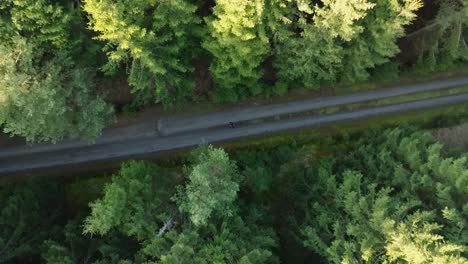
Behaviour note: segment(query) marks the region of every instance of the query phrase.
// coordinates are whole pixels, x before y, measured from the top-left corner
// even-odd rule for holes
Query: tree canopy
[[[317,5],[312,1],[297,1],[290,16],[291,9],[285,9],[287,13],[283,16],[298,17],[285,25],[293,32],[284,36],[277,36],[276,55],[276,64],[280,81],[313,88],[321,84],[341,81],[350,83],[365,80],[369,77],[369,70],[388,61],[388,59],[396,55],[399,50],[395,40],[404,35],[404,27],[416,18],[415,12],[422,6],[420,0],[392,1],[352,1],[328,0],[322,1],[322,5]]]
[[[144,161],[125,162],[117,173],[110,177],[105,176],[107,183],[100,194],[89,195],[83,188],[92,189],[104,182],[98,178],[81,179],[69,186],[38,179],[12,185],[0,185],[0,262],[38,263],[41,257],[48,263],[267,263],[311,261],[333,263],[468,263],[467,205],[468,157],[466,153],[452,152],[436,141],[428,133],[411,128],[399,128],[368,132],[364,135],[353,135],[316,144],[283,145],[275,148],[241,150],[230,153],[212,146],[201,146],[188,157],[175,162],[156,163]],[[84,207],[76,207],[77,200],[90,201],[89,211]]]
[[[466,263],[467,236],[466,221],[468,217],[466,209],[468,170],[467,157],[443,157],[441,144],[437,143],[426,133],[395,129],[379,135],[375,134],[358,141],[353,151],[341,159],[329,159],[321,160],[318,167],[311,169],[295,167],[286,173],[302,174],[298,170],[305,170],[303,181],[306,185],[299,188],[310,195],[299,194],[300,208],[304,208],[304,221],[300,232],[304,238],[304,245],[327,258],[331,263],[400,263]]]
[[[215,0],[216,5],[213,9],[213,16],[207,19],[208,26],[207,28],[209,36],[203,45],[214,57],[210,70],[217,85],[216,95],[222,100],[234,101],[242,97],[258,94],[262,91],[262,87],[259,81],[262,76],[261,65],[270,52],[270,48],[268,36],[266,35],[265,14],[265,0],[242,0],[233,2],[228,0]]]
[[[90,28],[99,33],[98,38],[108,42],[104,49],[107,53],[109,60],[104,69],[110,71],[116,68],[123,62],[129,63],[129,83],[133,86],[135,91],[140,91],[145,97],[162,103],[167,106],[180,101],[191,95],[194,84],[191,76],[192,68],[191,61],[194,56],[192,47],[197,37],[197,26],[201,21],[195,14],[197,6],[186,0],[164,1],[143,0],[135,1],[126,0],[110,1],[85,0],[83,9],[89,14]]]
[[[100,135],[101,131],[112,119],[113,109],[94,90],[94,82],[93,78],[95,71],[92,64],[88,66],[79,65],[73,56],[73,49],[77,48],[85,37],[80,38],[71,36],[73,10],[68,11],[61,5],[48,0],[34,1],[25,0],[15,1],[8,0],[0,4],[0,12],[2,16],[0,31],[0,55],[1,59],[0,64],[0,124],[5,132],[14,135],[21,135],[31,142],[48,140],[56,141],[66,138],[78,138],[93,139]]]

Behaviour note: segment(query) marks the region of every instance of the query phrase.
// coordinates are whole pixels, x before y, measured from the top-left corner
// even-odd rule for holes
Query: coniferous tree
[[[272,229],[264,226],[265,218],[261,210],[251,207],[240,208],[235,204],[239,182],[234,164],[220,148],[204,147],[194,153],[194,163],[188,171],[190,182],[176,193],[173,185],[178,181],[176,175],[169,177],[163,174],[161,168],[144,162],[134,162],[126,163],[118,174],[114,176],[111,183],[105,187],[103,198],[91,204],[92,212],[85,222],[84,232],[100,236],[104,239],[109,236],[115,236],[115,232],[137,240],[141,246],[134,255],[126,258],[117,257],[116,261],[155,263],[204,263],[208,262],[231,263],[275,263],[277,259],[273,255],[271,250],[276,247],[276,238]],[[199,206],[197,202],[205,205],[206,209]],[[201,212],[196,211],[191,208],[200,208]],[[229,213],[222,210],[229,208]],[[202,197],[196,195],[206,195]]]
[[[92,89],[93,85],[92,72],[88,69],[75,68],[72,59],[65,53],[58,54],[45,62],[40,61],[46,53],[26,40],[18,37],[9,46],[0,45],[0,55],[2,59],[0,63],[0,122],[5,132],[15,135],[20,135],[32,142],[49,140],[58,141],[65,137],[74,138],[80,137],[91,140],[100,135],[102,129],[108,124],[112,117],[113,110],[101,97],[93,95]]]
[[[299,32],[299,34],[283,37],[278,37],[275,51],[276,55],[276,65],[281,83],[292,84],[313,88],[323,83],[330,83],[338,81],[351,82],[366,80],[369,75],[368,70],[386,62],[399,52],[396,42],[397,38],[402,36],[404,32],[404,26],[410,23],[415,17],[415,12],[421,5],[420,0],[409,0],[398,2],[387,0],[350,1],[334,0],[323,1],[323,5],[313,5],[312,1],[297,1],[295,10],[284,15],[288,17],[297,17],[292,23],[294,27],[287,25],[294,32]]]
[[[50,182],[34,180],[23,184],[18,184],[14,186],[0,186],[0,263],[22,263],[21,260],[31,258],[40,253],[39,249],[43,240],[48,238],[53,235],[54,226],[58,217],[62,214],[60,205],[62,191],[57,184]]]
[[[301,232],[304,237],[304,245],[327,258],[330,262],[337,263],[349,262],[362,263],[430,263],[440,261],[440,263],[466,263],[467,230],[466,225],[466,201],[467,197],[466,182],[468,178],[468,164],[466,158],[446,158],[441,155],[441,145],[434,142],[429,135],[419,132],[409,132],[397,129],[387,131],[380,135],[371,135],[356,143],[356,150],[337,160],[327,159],[316,165],[317,169],[310,169],[300,166],[286,166],[288,174],[304,175],[296,190],[299,207],[304,208],[304,223]],[[308,193],[301,197],[300,193]]]
[[[126,0],[110,1],[85,0],[83,9],[89,14],[90,28],[99,33],[98,38],[108,42],[105,49],[109,58],[109,63],[103,68],[107,71],[111,71],[124,61],[130,63],[129,83],[133,86],[135,91],[141,92],[145,98],[151,98],[168,106],[183,100],[191,95],[194,84],[191,77],[192,68],[191,61],[195,55],[196,39],[199,32],[197,26],[201,20],[196,15],[197,6],[186,0],[164,1],[141,0],[137,1]]]
[[[468,20],[468,1],[464,0],[441,0],[439,9],[435,19],[428,25],[420,31],[411,34],[410,40],[414,37],[418,37],[419,32],[424,33],[425,36],[422,37],[422,44],[419,50],[419,58],[415,68],[422,72],[428,72],[441,69],[442,70],[452,66],[457,63],[468,61],[468,48],[467,44]],[[412,40],[417,42],[417,39]],[[426,31],[430,33],[422,32]]]
[[[269,40],[266,33],[265,16],[265,0],[242,0],[238,1],[220,0],[215,0],[216,5],[213,9],[213,16],[207,20],[209,38],[202,44],[213,56],[213,61],[210,67],[210,70],[217,86],[216,93],[217,100],[228,101],[234,101],[240,98],[261,93],[263,88],[259,81],[262,76],[261,65],[270,52]]]
[[[29,141],[39,141],[48,140],[57,141],[66,137],[92,139],[96,138],[104,127],[112,120],[113,109],[99,96],[95,95],[93,78],[95,70],[91,67],[79,65],[75,62],[76,56],[74,49],[82,45],[81,41],[87,37],[78,38],[70,34],[72,14],[60,4],[47,0],[33,1],[25,0],[13,1],[7,0],[0,4],[1,23],[0,32],[0,55],[2,59],[0,63],[0,124],[8,134],[24,136]],[[83,54],[79,56],[90,57]]]

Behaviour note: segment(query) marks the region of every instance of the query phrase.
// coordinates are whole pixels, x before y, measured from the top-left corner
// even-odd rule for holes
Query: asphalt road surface
[[[323,115],[307,116],[249,125],[245,124],[232,129],[227,125],[209,129],[171,135],[153,135],[118,141],[86,146],[53,150],[46,152],[35,152],[12,156],[3,156],[0,160],[0,175],[12,175],[30,171],[81,164],[86,168],[86,164],[116,160],[120,160],[158,154],[171,151],[189,148],[204,143],[218,143],[246,137],[258,136],[296,129],[321,126],[375,117],[390,115],[412,111],[428,109],[445,106],[468,103],[468,93],[459,94],[436,98],[383,106],[366,109]]]
[[[158,120],[156,119],[148,120],[130,126],[105,129],[102,136],[92,143],[75,140],[66,140],[58,144],[44,143],[29,145],[22,145],[11,147],[5,147],[0,149],[0,159],[29,154],[80,148],[95,145],[105,144],[136,139],[136,138],[157,136],[159,133],[166,136],[176,134],[191,132],[220,126],[224,126],[230,122],[235,123],[263,118],[304,112],[324,108],[381,99],[424,92],[448,89],[450,88],[468,85],[468,77],[461,77],[449,79],[402,86],[391,88],[380,89],[337,96],[325,97],[315,99],[278,104],[238,109],[216,113],[207,114],[203,114],[195,116],[175,116]]]
[[[463,77],[437,81],[401,86],[394,88],[381,89],[355,93],[346,95],[312,99],[279,104],[231,110],[207,115],[188,116],[176,116],[172,118],[166,118],[158,121],[158,129],[162,134],[167,135],[209,128],[212,127],[221,126],[230,122],[235,123],[256,119],[309,111],[325,108],[388,98],[393,97],[447,89],[460,86],[468,85],[468,77]]]

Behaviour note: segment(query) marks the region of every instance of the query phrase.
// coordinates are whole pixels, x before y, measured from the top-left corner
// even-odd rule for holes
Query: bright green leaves
[[[236,203],[240,177],[235,164],[223,150],[207,146],[199,149],[193,153],[193,161],[187,169],[188,180],[185,186],[179,188],[179,193],[176,193],[175,183],[180,182],[176,175],[164,174],[161,168],[146,162],[136,161],[125,163],[117,175],[113,176],[111,183],[104,188],[104,196],[91,204],[92,214],[86,218],[84,232],[101,236],[106,239],[119,233],[137,240],[141,246],[134,255],[134,262],[139,263],[204,263],[208,262],[219,263],[270,263],[276,261],[271,252],[276,246],[276,238],[272,229],[263,226],[265,216],[257,209],[248,207],[238,208]],[[50,250],[59,250],[59,247],[50,247]],[[243,211],[241,217],[239,211]]]
[[[385,247],[389,261],[398,263],[400,261],[407,263],[423,264],[426,263],[438,263],[463,264],[468,262],[467,259],[461,256],[466,250],[466,245],[453,243],[445,241],[443,236],[439,234],[442,226],[432,223],[433,217],[430,213],[420,213],[418,212],[408,217],[408,219],[389,232],[389,241]]]
[[[6,0],[0,7],[0,15],[3,10],[7,14],[2,18],[5,23],[5,27],[0,27],[0,41],[10,42],[12,37],[19,35],[30,39],[40,47],[47,48],[51,44],[58,48],[68,43],[67,42],[69,32],[67,31],[70,21],[70,16],[64,12],[64,8],[48,0]],[[3,31],[3,29],[8,30],[8,28],[12,31]]]
[[[205,225],[208,221],[211,215],[216,213],[217,216],[229,216],[232,214],[231,209],[233,202],[237,197],[237,193],[239,189],[239,184],[240,178],[235,163],[229,159],[228,155],[221,149],[217,149],[210,146],[201,149],[195,153],[196,159],[194,166],[190,169],[189,182],[186,187],[186,197],[182,202],[182,207],[189,213],[191,221],[196,225]]]
[[[401,261],[408,263],[466,263],[467,230],[466,225],[467,213],[466,209],[467,189],[464,183],[467,179],[468,165],[466,158],[446,158],[441,155],[441,145],[434,142],[428,134],[395,129],[386,131],[377,135],[370,135],[355,143],[356,148],[348,154],[333,160],[320,163],[318,168],[307,169],[308,163],[292,169],[296,175],[304,174],[303,179],[298,182],[307,186],[307,195],[296,194],[305,211],[305,224],[302,230],[305,245],[316,252],[323,255],[332,263],[371,263],[375,262],[394,263]]]
[[[336,81],[343,67],[342,58],[343,48],[337,45],[332,37],[326,32],[307,25],[302,34],[301,38],[296,38],[287,39],[278,46],[276,53],[277,55],[275,64],[279,71],[280,82],[285,82],[287,86],[296,81],[300,82],[301,85],[307,88],[312,88],[316,87],[323,82],[331,82]]]
[[[148,98],[153,97],[156,102],[161,102],[166,106],[182,101],[192,93],[193,85],[191,78],[192,67],[191,62],[194,56],[192,46],[198,32],[196,28],[201,21],[195,14],[197,7],[188,1],[184,0],[166,1],[154,1],[150,0],[130,1],[124,0],[114,1],[106,0],[102,1],[92,0],[86,0],[83,8],[89,15],[91,28],[99,33],[98,39],[108,41],[106,48],[108,52],[109,62],[105,67],[107,71],[116,68],[121,62],[131,62],[130,68],[129,83],[133,86],[135,91],[143,93]]]
[[[314,7],[314,23],[318,29],[323,29],[330,34],[330,36],[334,38],[339,37],[347,42],[353,39],[365,29],[357,22],[367,15],[370,9],[374,8],[375,4],[365,0],[354,1],[344,0],[323,0],[323,7]]]
[[[284,25],[293,32],[301,32],[298,34],[294,33],[290,38],[286,36],[277,38],[275,65],[279,71],[280,83],[284,83],[312,88],[324,83],[331,83],[339,81],[352,82],[366,80],[369,76],[368,71],[376,66],[384,63],[399,52],[396,42],[397,38],[403,36],[404,31],[403,27],[411,22],[415,17],[415,13],[421,5],[420,0],[409,0],[401,2],[386,0],[355,0],[351,1],[333,0],[327,0],[320,6],[314,5],[309,1],[298,1],[295,11],[288,11],[299,17],[292,25],[288,24]]]
[[[234,101],[240,98],[261,93],[262,89],[259,80],[262,76],[261,65],[270,52],[269,40],[266,34],[265,17],[265,0],[243,0],[237,1],[221,0],[217,0],[213,12],[213,16],[207,20],[209,38],[203,43],[203,47],[207,49],[213,56],[213,61],[210,67],[210,70],[217,86],[216,92],[216,96],[219,100],[226,101]]]
[[[134,236],[139,240],[143,240],[156,234],[159,228],[159,224],[166,220],[171,212],[163,210],[169,208],[168,203],[171,196],[170,192],[171,184],[169,180],[165,178],[170,176],[163,175],[160,169],[156,166],[143,162],[130,162],[123,165],[118,175],[113,176],[112,183],[106,186],[104,192],[105,194],[103,198],[96,201],[91,205],[92,211],[91,215],[86,220],[84,233],[105,235],[110,232],[114,228],[129,236]]]

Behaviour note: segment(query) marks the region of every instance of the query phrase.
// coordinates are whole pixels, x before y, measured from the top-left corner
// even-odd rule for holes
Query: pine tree
[[[43,240],[53,236],[53,231],[57,220],[61,215],[60,208],[62,191],[57,184],[46,181],[31,180],[22,184],[8,185],[0,187],[0,263],[24,263],[20,260],[31,258],[39,254],[39,247]]]
[[[120,234],[126,237],[127,241],[134,239],[139,243],[134,242],[138,247],[132,255],[127,257],[123,254],[114,257],[113,261],[123,263],[205,263],[209,262],[222,263],[277,263],[271,251],[277,246],[276,237],[272,229],[266,226],[265,216],[262,211],[253,207],[238,207],[236,203],[239,180],[235,165],[223,150],[210,147],[204,147],[194,152],[191,164],[187,167],[188,181],[186,185],[178,188],[177,194],[174,185],[181,182],[178,176],[165,174],[163,169],[147,162],[136,161],[125,163],[117,175],[113,176],[111,183],[105,187],[103,197],[91,204],[91,214],[85,220],[84,233],[97,235],[105,240]],[[97,263],[106,263],[110,254],[102,254],[102,259],[98,258]],[[67,254],[52,254],[48,256],[62,256]],[[50,249],[64,249],[56,245]],[[229,213],[223,210],[230,209]],[[112,247],[110,252],[115,252]]]
[[[439,9],[435,19],[428,25],[422,29],[431,32],[423,37],[422,45],[419,50],[419,59],[415,66],[419,71],[428,72],[440,69],[444,69],[451,67],[455,64],[468,61],[468,49],[466,37],[466,33],[468,29],[468,1],[464,0],[441,0]],[[418,32],[414,32],[411,37],[418,37]]]

